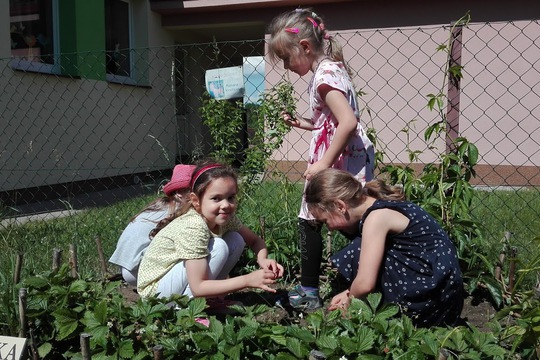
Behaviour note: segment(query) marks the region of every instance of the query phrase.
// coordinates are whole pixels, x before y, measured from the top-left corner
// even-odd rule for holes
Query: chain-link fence
[[[267,87],[285,76],[295,85],[299,113],[307,114],[309,76],[302,78],[284,72],[282,65],[264,62],[265,40],[185,45],[131,50],[116,54],[94,53],[60,54],[52,65],[33,61],[35,54],[0,61],[0,117],[2,124],[0,147],[0,192],[3,212],[22,215],[65,209],[67,201],[71,209],[103,205],[157,189],[170,176],[173,165],[204,156],[212,151],[212,140],[199,112],[205,89],[206,70],[244,65],[247,58],[254,70],[244,71],[247,102],[254,100],[261,90],[261,79],[265,79]],[[513,218],[497,218],[507,231],[526,231],[525,238],[537,235],[540,231],[528,218],[520,218],[521,211],[540,215],[537,203],[540,190],[540,24],[536,21],[470,24],[455,34],[451,50],[453,60],[464,67],[462,81],[444,83],[447,52],[436,50],[442,45],[449,45],[451,26],[366,30],[334,34],[343,46],[345,56],[355,75],[354,82],[361,94],[362,118],[366,127],[375,129],[378,151],[383,152],[383,163],[409,165],[410,151],[416,151],[419,159],[412,165],[419,169],[426,163],[435,161],[437,153],[445,150],[444,138],[436,147],[428,146],[424,138],[426,127],[441,119],[439,113],[427,109],[428,95],[443,92],[450,98],[447,113],[451,134],[465,137],[479,148],[480,158],[473,183],[483,190],[516,194],[501,204],[519,209]],[[310,134],[292,130],[269,166],[279,168],[292,182],[301,181]],[[245,138],[248,131],[238,135]]]

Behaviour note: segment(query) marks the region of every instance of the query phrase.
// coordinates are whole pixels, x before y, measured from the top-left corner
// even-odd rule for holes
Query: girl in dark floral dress
[[[455,246],[437,221],[422,208],[411,202],[405,200],[401,188],[389,186],[379,180],[369,182],[364,186],[348,172],[335,169],[326,169],[315,175],[306,188],[305,197],[309,210],[318,221],[325,223],[330,230],[337,230],[359,235],[347,246],[332,257],[333,264],[350,283],[350,288],[338,294],[331,300],[329,310],[348,307],[351,297],[361,298],[372,292],[382,292],[383,301],[398,304],[417,326],[452,326],[458,323],[463,305],[464,296],[463,283]]]

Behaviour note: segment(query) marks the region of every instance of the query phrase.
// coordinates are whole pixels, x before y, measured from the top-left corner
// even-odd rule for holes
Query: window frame
[[[51,0],[52,7],[51,11],[52,15],[52,22],[53,54],[54,64],[48,64],[35,61],[31,61],[24,59],[11,56],[12,58],[9,63],[10,67],[15,70],[48,74],[61,74],[60,53],[60,37],[59,14],[59,0]],[[11,20],[11,13],[10,18]]]
[[[133,77],[134,71],[133,59],[134,55],[133,46],[134,42],[133,25],[133,3],[129,0],[116,0],[126,3],[128,7],[128,34],[129,44],[128,49],[130,55],[129,58],[129,76],[119,75],[108,73],[106,69],[106,81],[108,82],[121,84],[134,85],[138,85],[137,81]],[[109,50],[105,47],[106,54]],[[105,22],[105,29],[107,29],[107,25]]]

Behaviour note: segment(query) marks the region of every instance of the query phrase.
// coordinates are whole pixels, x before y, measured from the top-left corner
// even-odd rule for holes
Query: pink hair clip
[[[299,29],[297,28],[285,28],[285,31],[291,33],[297,34],[299,33]]]
[[[319,26],[318,25],[316,21],[312,18],[311,17],[307,17],[307,21],[308,20],[312,23],[315,28]]]

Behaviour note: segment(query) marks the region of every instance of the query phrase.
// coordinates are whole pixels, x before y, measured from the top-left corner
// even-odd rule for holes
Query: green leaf
[[[88,285],[86,281],[82,280],[76,280],[69,285],[69,292],[74,293],[82,292],[86,290]]]
[[[230,346],[226,344],[222,350],[222,352],[226,355],[227,355],[226,359],[240,359],[241,352],[242,348],[242,344],[238,344],[233,346]]]
[[[374,321],[383,321],[388,319],[394,316],[399,313],[399,307],[395,305],[391,304],[386,304],[382,309],[377,312],[375,316]]]
[[[277,344],[283,346],[285,346],[287,343],[286,337],[283,335],[270,335],[270,339],[273,341]]]
[[[288,350],[292,352],[296,357],[300,358],[304,358],[305,354],[302,348],[302,345],[299,339],[290,337],[286,339],[286,343]]]
[[[250,326],[247,325],[242,327],[238,330],[238,341],[241,341],[245,339],[253,337],[256,333],[257,331],[257,327],[252,325]]]
[[[49,284],[48,280],[42,277],[31,277],[24,280],[24,284],[27,288],[31,288],[32,287],[37,289],[41,289],[48,286]]]
[[[498,345],[494,344],[485,344],[480,350],[486,355],[492,357],[499,357],[503,358],[504,357],[506,353],[505,349]]]
[[[107,305],[105,301],[101,301],[95,306],[93,314],[97,322],[102,325],[106,324],[107,320]]]
[[[367,297],[367,301],[369,304],[372,310],[375,311],[381,303],[382,299],[382,294],[378,292],[373,292],[375,293],[369,293]]]
[[[62,308],[57,310],[53,312],[54,320],[58,332],[56,336],[57,340],[61,340],[65,339],[74,333],[77,329],[79,325],[77,314],[73,311],[68,309]]]
[[[109,330],[108,326],[104,325],[99,325],[101,326],[97,326],[90,329],[86,329],[87,332],[92,335],[94,341],[101,343],[106,343],[106,338],[109,332]]]
[[[375,342],[376,336],[373,330],[370,329],[366,327],[361,327],[363,328],[360,328],[356,337],[357,344],[356,347],[356,351],[359,352],[364,352],[369,350],[372,349],[373,345]]]
[[[424,353],[428,355],[435,356],[438,354],[439,350],[439,346],[435,339],[432,332],[428,334],[424,335],[422,338],[423,342],[424,343],[420,345]]]
[[[118,354],[123,358],[130,359],[132,359],[135,353],[133,347],[133,340],[130,339],[121,341],[117,349]]]
[[[231,344],[233,345],[237,343],[237,337],[236,332],[232,324],[226,324],[224,327],[223,335],[223,339],[229,344]]]
[[[40,358],[44,358],[49,354],[53,347],[51,343],[49,342],[45,342],[38,347],[38,353],[40,357]]]
[[[192,316],[196,316],[200,314],[206,307],[206,302],[205,298],[193,298],[188,302],[188,307],[192,315]]]
[[[503,300],[503,289],[502,291],[501,285],[495,278],[489,277],[484,277],[483,276],[482,281],[486,286],[491,296],[497,305],[499,306],[502,304]]]
[[[321,335],[315,342],[317,346],[321,349],[329,349],[333,351],[337,349],[339,344],[338,340],[333,336],[331,336]]]
[[[297,360],[298,358],[294,356],[289,353],[280,352],[276,354],[275,360]]]
[[[312,332],[305,328],[293,327],[289,327],[287,333],[288,336],[294,337],[301,340],[302,342],[307,343],[311,343],[315,341],[315,337]]]

